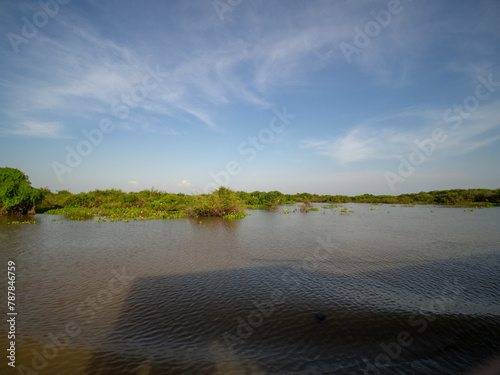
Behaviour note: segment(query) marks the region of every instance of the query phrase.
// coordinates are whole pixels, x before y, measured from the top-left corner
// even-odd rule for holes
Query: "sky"
[[[29,176],[33,186],[75,192],[114,188],[133,192],[151,188],[177,193],[206,193],[224,184],[234,190],[329,194],[397,194],[457,188],[500,188],[500,1],[449,0],[331,1],[256,0],[152,1],[3,0],[0,5],[0,165],[20,169]]]

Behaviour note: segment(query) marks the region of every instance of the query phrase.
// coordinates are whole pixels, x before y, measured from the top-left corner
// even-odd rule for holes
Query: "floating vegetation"
[[[343,206],[339,205],[333,204],[334,205],[322,206],[322,208],[327,209],[332,209],[341,207]]]
[[[248,214],[244,212],[240,212],[238,213],[233,213],[223,216],[224,219],[239,219],[243,218],[248,215]]]
[[[97,222],[112,222],[123,221],[121,222],[138,221],[161,219],[172,219],[181,218],[189,216],[186,212],[175,212],[159,211],[136,208],[119,208],[112,210],[99,210],[96,214],[97,218]]]
[[[335,212],[340,212],[341,214],[345,214],[354,213],[354,211],[350,210],[347,208],[343,208],[339,210],[335,210]]]
[[[37,224],[37,222],[33,220],[26,220],[24,221],[13,221],[6,223],[9,224]]]
[[[372,206],[370,206],[369,209],[372,210],[376,210],[376,208]]]
[[[319,211],[319,208],[315,207],[307,208],[301,206],[300,209],[301,212],[305,212],[306,213],[312,211]]]
[[[291,212],[287,209],[286,209],[281,213],[284,214],[290,214]]]
[[[80,221],[92,219],[96,213],[94,211],[88,208],[82,207],[65,207],[63,208],[52,209],[45,212],[47,214],[63,215],[70,220]]]
[[[310,209],[311,211],[312,205],[310,201],[310,200],[305,199],[307,200],[304,200],[303,204],[299,205],[299,208],[301,212],[309,212]]]

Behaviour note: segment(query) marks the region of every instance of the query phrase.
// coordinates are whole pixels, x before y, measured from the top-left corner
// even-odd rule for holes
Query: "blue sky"
[[[221,183],[237,190],[279,190],[287,193],[308,192],[324,194],[395,194],[453,188],[500,188],[500,1],[396,1],[251,1],[247,0],[195,1],[3,1],[0,7],[0,165],[18,168],[28,174],[34,186],[76,192],[116,187],[127,191],[155,188],[173,192],[206,192]]]

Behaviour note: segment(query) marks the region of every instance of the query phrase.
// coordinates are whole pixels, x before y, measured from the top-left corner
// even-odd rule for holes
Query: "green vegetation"
[[[36,224],[37,222],[33,220],[27,220],[23,221],[12,221],[7,223],[8,225],[15,224]]]
[[[211,194],[206,194],[193,196],[189,196],[191,201],[189,207],[187,207],[187,211],[192,216],[214,216],[225,217],[229,215],[239,214],[243,211],[240,207],[240,199],[237,193],[225,187],[220,187],[219,189]]]
[[[291,203],[304,202],[304,204],[319,203],[369,203],[374,206],[382,204],[403,204],[411,207],[417,204],[423,204],[432,205],[436,204],[443,205],[475,206],[488,207],[500,205],[500,189],[454,189],[450,190],[423,192],[412,194],[402,194],[397,196],[389,195],[379,195],[365,194],[356,196],[334,195],[323,195],[304,193],[295,194],[291,195],[278,192],[272,192],[268,193],[255,191],[251,193],[239,192],[242,203],[250,207],[255,207],[264,208],[286,203]],[[324,209],[330,206],[323,206]]]
[[[45,199],[39,211],[48,214],[57,214],[64,215],[71,220],[85,220],[97,217],[99,222],[106,221],[120,221],[162,219],[170,219],[186,217],[197,217],[202,216],[221,217],[225,219],[236,219],[246,216],[238,194],[228,188],[222,187],[210,194],[193,195],[177,194],[171,194],[152,189],[134,193],[126,193],[116,189],[106,190],[97,190],[87,193],[72,194],[66,191],[60,191],[55,194],[44,188]]]
[[[239,219],[244,217],[248,215],[248,214],[244,212],[241,212],[237,213],[231,213],[224,216],[222,217],[225,219]]]
[[[333,204],[332,205],[322,206],[322,208],[326,209],[330,209],[337,208],[341,207],[341,205]]]
[[[338,210],[335,210],[335,212],[340,212],[341,214],[345,214],[354,213],[354,211],[350,210],[347,208],[342,208]]]
[[[490,207],[500,205],[500,189],[460,189],[403,194],[398,196],[365,194],[351,197],[343,195],[322,195],[306,193],[284,194],[278,191],[264,192],[256,191],[249,193],[240,191],[238,192],[222,187],[210,194],[191,195],[166,193],[153,189],[127,193],[117,189],[97,190],[86,193],[73,194],[65,190],[54,193],[47,188],[37,189],[32,187],[27,176],[17,169],[9,168],[0,168],[0,214],[23,213],[33,213],[36,204],[38,213],[61,214],[72,220],[85,220],[97,217],[99,221],[120,221],[179,218],[184,217],[219,217],[227,219],[234,219],[246,216],[244,209],[273,209],[280,205],[302,203],[297,208],[303,212],[316,211],[320,209],[312,203],[323,203],[322,209],[342,208],[336,212],[345,214],[354,212],[338,204],[353,203],[371,203],[370,210],[375,210],[374,206],[384,204],[401,204],[408,208],[418,204],[434,205],[439,204],[473,207]],[[291,213],[285,209],[284,214]]]
[[[42,192],[38,189],[32,187],[28,177],[23,173],[17,169],[11,168],[0,168],[0,214],[35,214],[35,205],[39,204],[43,198]]]
[[[417,204],[435,205],[444,204],[474,207],[492,207],[500,204],[500,190],[480,189],[434,191],[426,193],[406,194],[395,196],[377,196],[368,194],[357,196],[321,195],[305,193],[291,195],[278,192],[236,192],[222,186],[216,191],[210,194],[191,195],[167,193],[152,189],[129,193],[114,189],[106,190],[97,190],[87,193],[72,194],[65,190],[54,193],[47,189],[41,189],[45,197],[38,211],[50,214],[62,214],[73,220],[84,220],[97,216],[99,221],[118,221],[141,220],[212,216],[228,219],[240,218],[246,215],[243,209],[273,209],[280,205],[301,202],[298,208],[301,212],[318,211],[319,207],[313,207],[313,203],[328,203],[321,208],[327,209],[342,208],[335,211],[344,214],[353,213],[351,209],[343,208],[337,203],[371,203],[370,210],[375,210],[378,205],[390,203],[393,208],[397,204],[401,204],[405,207],[412,207]],[[284,210],[285,215],[291,211]]]

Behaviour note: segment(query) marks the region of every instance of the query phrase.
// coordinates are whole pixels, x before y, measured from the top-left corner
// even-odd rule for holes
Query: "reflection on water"
[[[18,266],[18,337],[17,364],[48,374],[432,374],[459,374],[500,349],[500,235],[496,229],[500,218],[500,210],[496,208],[466,212],[459,208],[377,206],[377,210],[369,210],[367,205],[347,205],[353,207],[354,214],[343,215],[332,210],[282,215],[278,211],[252,211],[244,220],[190,219],[119,223],[52,221],[53,216],[37,215],[38,225],[0,225],[3,263],[13,258]],[[318,311],[326,315],[324,322],[314,318]],[[49,352],[51,342],[60,345]]]

